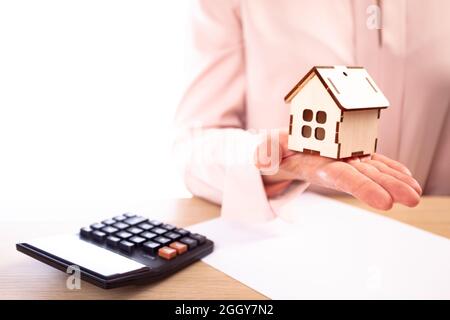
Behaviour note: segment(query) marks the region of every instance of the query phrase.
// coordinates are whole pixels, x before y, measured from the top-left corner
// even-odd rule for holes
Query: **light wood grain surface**
[[[56,232],[75,232],[79,226],[92,223],[84,218],[76,222],[72,220],[68,222],[55,221],[38,224],[22,222],[5,222],[0,225],[1,240],[0,245],[0,299],[266,299],[266,297],[215,269],[202,262],[198,262],[160,282],[148,285],[131,286],[109,290],[101,289],[83,281],[80,290],[67,290],[66,285],[67,276],[61,272],[20,253],[15,250],[15,244],[21,240],[36,236],[43,236]],[[442,236],[450,238],[450,197],[424,197],[419,206],[413,209],[396,206],[389,212],[381,214]],[[155,203],[139,213],[151,217],[162,218],[166,221],[184,227],[219,216],[219,207],[199,199],[194,198]],[[339,197],[338,200],[368,209],[352,198]]]

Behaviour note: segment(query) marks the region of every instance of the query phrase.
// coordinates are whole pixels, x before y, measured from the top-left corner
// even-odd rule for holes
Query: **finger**
[[[281,150],[280,154],[282,155],[282,158],[284,158],[288,157],[297,153],[297,152],[294,151],[289,149],[288,146],[288,132],[286,131],[280,131],[279,140]]]
[[[290,180],[286,181],[282,181],[277,183],[269,184],[265,185],[265,189],[266,193],[269,198],[272,197],[276,196],[280,194],[288,188],[292,181],[293,180]]]
[[[343,162],[330,162],[317,171],[317,179],[316,183],[320,184],[324,186],[348,193],[360,200],[377,209],[386,210],[390,209],[392,207],[393,201],[388,192],[379,185],[361,173],[350,165]]]
[[[419,183],[412,177],[397,170],[395,170],[383,163],[375,160],[369,160],[364,160],[364,162],[369,164],[375,167],[380,171],[387,174],[392,176],[399,180],[400,180],[406,183],[410,186],[420,195],[422,194],[422,189]]]
[[[368,159],[370,159],[371,156],[369,155],[365,156],[362,156],[352,157],[345,159],[343,160],[348,163],[364,161]]]
[[[375,154],[372,155],[372,159],[375,160],[382,162],[393,169],[404,173],[410,176],[412,176],[412,174],[410,170],[404,165],[383,155],[375,153]]]
[[[360,162],[362,160],[358,157],[351,157],[353,158],[349,158],[345,160],[345,162],[350,163],[356,162]]]
[[[351,165],[356,168],[360,172],[368,177],[385,189],[391,196],[394,202],[398,202],[407,206],[412,207],[416,206],[419,202],[420,198],[416,191],[411,187],[407,184],[389,175],[379,171],[376,167],[370,165],[364,162],[354,163]]]

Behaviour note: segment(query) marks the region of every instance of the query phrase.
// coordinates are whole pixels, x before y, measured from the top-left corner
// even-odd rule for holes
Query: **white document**
[[[214,252],[202,260],[272,299],[364,299],[379,298],[390,299],[443,298],[450,299],[450,240],[382,216],[311,193],[305,193],[293,202],[288,209],[296,219],[291,223],[278,219],[263,224],[252,226],[244,226],[219,218],[189,228],[210,238],[216,243]]]
[[[131,259],[129,259],[118,254],[81,240],[77,235],[56,235],[24,242],[46,252],[61,258],[75,265],[80,266],[105,276],[110,276],[118,274],[123,274],[136,271],[147,268],[144,264],[139,263]]]

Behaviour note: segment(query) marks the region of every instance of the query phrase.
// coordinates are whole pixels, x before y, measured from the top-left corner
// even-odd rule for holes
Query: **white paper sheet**
[[[215,251],[204,259],[204,261],[250,287],[273,299],[348,298],[360,299],[377,298],[393,299],[398,298],[450,298],[450,240],[443,238],[385,217],[363,210],[311,193],[305,193],[297,199],[287,208],[296,219],[292,224],[279,219],[263,224],[252,226],[244,226],[218,218],[189,228],[207,236],[216,243]]]
[[[105,276],[110,276],[118,274],[123,274],[142,269],[147,268],[145,265],[94,245],[79,239],[78,235],[56,235],[32,240],[25,242],[44,251],[77,265],[98,273]]]

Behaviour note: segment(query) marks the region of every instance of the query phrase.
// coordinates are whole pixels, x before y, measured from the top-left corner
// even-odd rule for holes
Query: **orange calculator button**
[[[176,250],[178,254],[182,254],[188,250],[188,246],[180,242],[174,242],[170,244],[170,247]]]
[[[175,249],[165,246],[158,250],[158,255],[163,258],[169,260],[177,256],[177,252]]]

